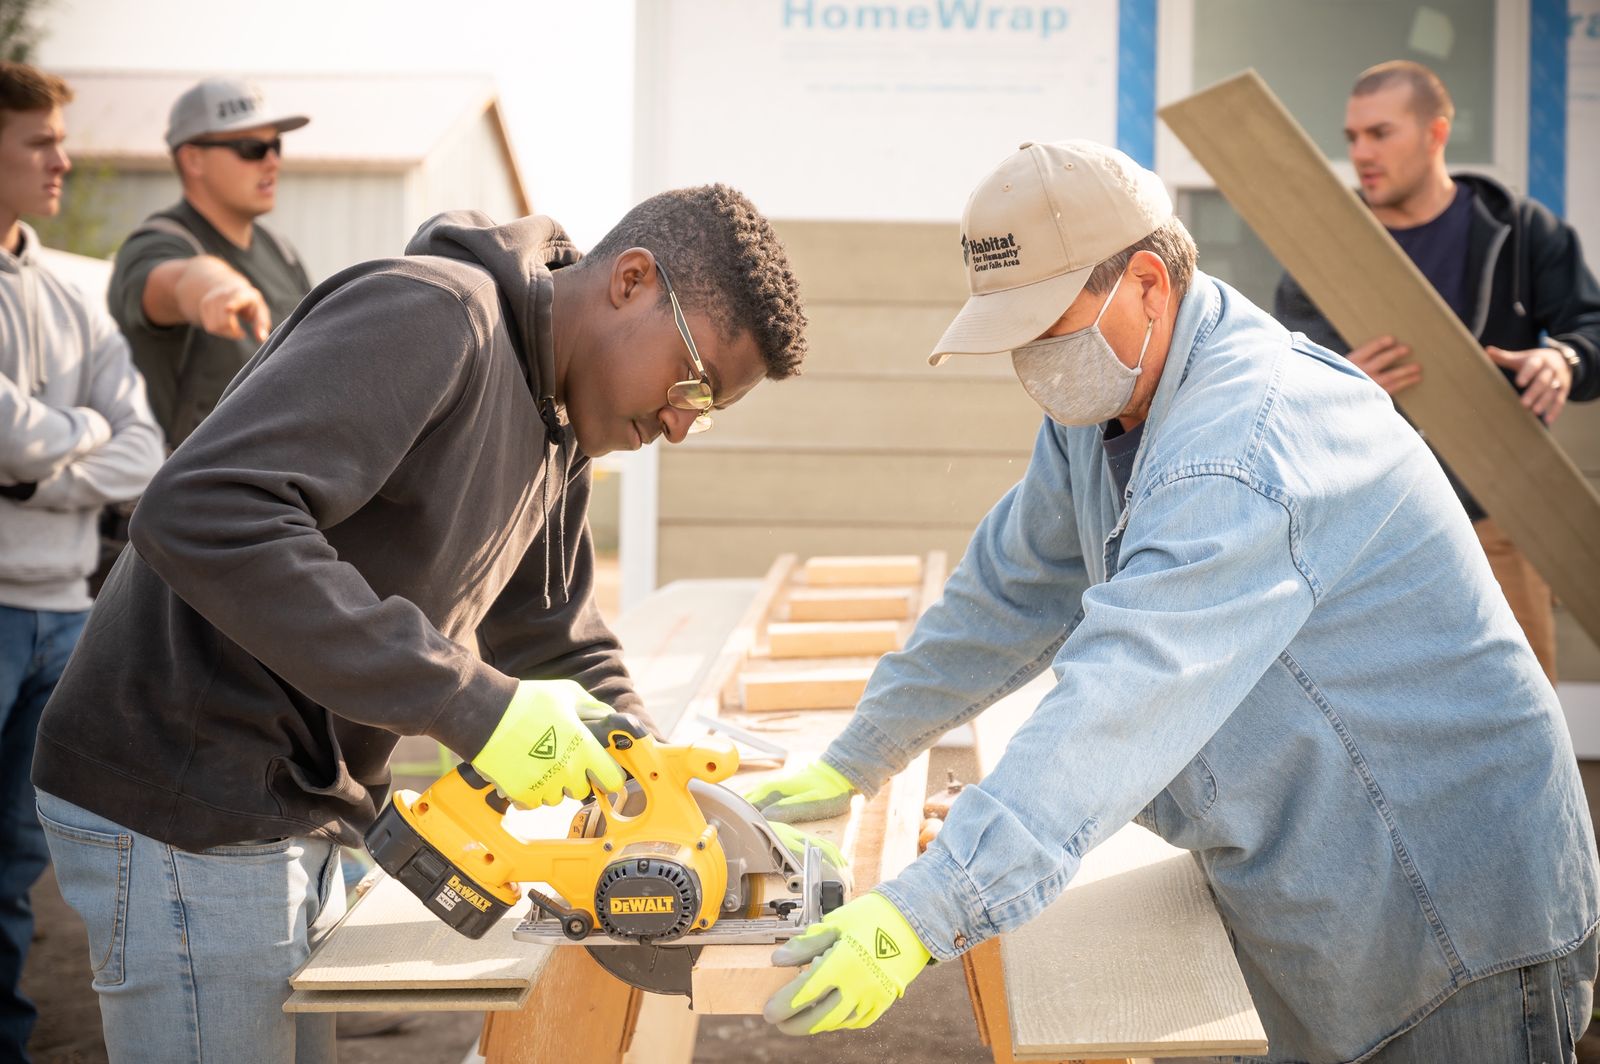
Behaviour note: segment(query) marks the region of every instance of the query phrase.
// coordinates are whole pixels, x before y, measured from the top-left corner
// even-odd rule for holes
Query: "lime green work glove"
[[[771,957],[775,966],[795,966],[814,962],[768,1000],[763,1017],[786,1034],[800,1035],[871,1026],[900,996],[927,964],[931,956],[900,912],[883,896],[871,891],[826,915],[807,932],[782,944]]]
[[[819,760],[795,772],[782,775],[760,783],[743,795],[769,822],[792,823],[828,819],[848,812],[853,785],[834,769]]]
[[[784,847],[799,860],[803,862],[807,845],[814,845],[820,850],[822,857],[840,873],[848,872],[848,862],[837,846],[830,841],[803,831],[786,823],[769,821],[769,825]]]
[[[626,774],[588,729],[583,719],[600,719],[608,710],[573,680],[522,681],[494,732],[471,763],[515,803],[527,807],[558,804],[564,797],[585,798],[596,788],[617,793],[624,788]]]

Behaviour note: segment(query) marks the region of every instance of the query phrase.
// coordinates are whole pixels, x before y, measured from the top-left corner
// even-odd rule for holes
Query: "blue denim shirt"
[[[985,780],[962,793],[930,851],[879,890],[900,908],[934,956],[947,961],[980,940],[1025,925],[1068,884],[1086,851],[1134,818],[1195,855],[1210,882],[1277,1061],[1353,1061],[1419,1020],[1467,981],[1571,951],[1597,924],[1597,871],[1592,828],[1560,706],[1494,580],[1468,520],[1436,461],[1382,391],[1346,361],[1283,328],[1228,286],[1199,274],[1184,299],[1126,495],[1114,494],[1098,429],[1043,424],[1026,475],[983,520],[959,566],[903,651],[884,658],[851,722],[823,758],[868,794],[939,737],[1051,665],[1058,681]]]

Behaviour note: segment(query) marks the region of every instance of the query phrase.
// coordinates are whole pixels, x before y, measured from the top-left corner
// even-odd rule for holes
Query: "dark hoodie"
[[[477,753],[498,722],[520,679],[571,678],[620,711],[641,711],[616,642],[592,603],[593,551],[585,521],[591,474],[553,400],[552,271],[580,257],[558,225],[538,216],[497,227],[479,213],[455,212],[427,222],[401,257],[353,266],[315,288],[234,380],[215,411],[173,455],[146,491],[132,521],[131,545],[114,568],[41,723],[33,779],[39,788],[140,832],[190,850],[259,837],[311,834],[355,845],[387,796],[389,756],[400,733],[432,736],[465,758]]]
[[[1537,347],[1545,334],[1573,348],[1579,359],[1569,398],[1576,403],[1600,397],[1600,284],[1586,265],[1576,232],[1535,200],[1513,196],[1504,186],[1485,176],[1462,173],[1452,175],[1453,180],[1468,187],[1473,195],[1468,239],[1466,273],[1472,306],[1463,323],[1482,344],[1512,351]],[[1285,274],[1276,292],[1273,315],[1287,327],[1336,352],[1345,353],[1353,346],[1340,336],[1291,276]],[[1483,518],[1485,512],[1446,465],[1446,473],[1473,521]],[[1514,387],[1515,373],[1501,370]]]

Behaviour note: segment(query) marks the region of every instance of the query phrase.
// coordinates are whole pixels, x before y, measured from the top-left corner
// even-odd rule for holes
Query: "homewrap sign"
[[[828,0],[646,0],[638,4],[637,193],[642,196],[670,187],[720,181],[742,188],[770,217],[791,219],[956,220],[977,182],[1020,143],[1081,137],[1116,142],[1117,5],[1083,0],[1027,3],[984,0],[909,0],[881,3]]]

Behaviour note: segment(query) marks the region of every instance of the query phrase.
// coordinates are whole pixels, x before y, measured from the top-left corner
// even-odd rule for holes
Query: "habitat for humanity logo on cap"
[[[991,236],[971,238],[965,232],[961,238],[964,264],[975,273],[1018,266],[1020,250],[1014,233],[1008,233],[1003,236]]]
[[[1042,335],[1076,299],[1096,265],[1150,235],[1173,215],[1171,198],[1159,178],[1116,149],[1092,141],[1076,140],[1048,144],[1024,143],[979,184],[969,198],[962,220],[961,244],[970,297],[929,358],[936,367],[951,354],[1005,353]]]

